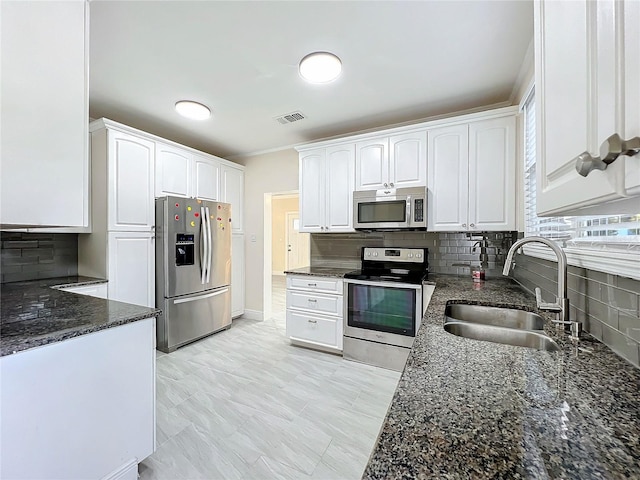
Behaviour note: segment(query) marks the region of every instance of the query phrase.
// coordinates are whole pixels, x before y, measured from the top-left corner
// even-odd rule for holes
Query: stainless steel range
[[[413,343],[433,288],[422,288],[428,272],[428,248],[381,248],[363,247],[361,270],[345,274],[346,296],[344,311],[345,320],[343,354],[345,359],[352,360],[398,371],[402,371]]]

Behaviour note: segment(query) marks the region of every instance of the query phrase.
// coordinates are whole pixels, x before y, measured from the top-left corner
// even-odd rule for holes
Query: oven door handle
[[[410,289],[418,290],[422,289],[423,284],[411,284],[399,282],[392,282],[374,281],[351,279],[346,279],[342,279],[344,283],[359,285],[363,285],[383,287],[387,288]]]

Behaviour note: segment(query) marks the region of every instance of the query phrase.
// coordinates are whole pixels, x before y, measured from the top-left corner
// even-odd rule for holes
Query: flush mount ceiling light
[[[175,108],[178,113],[183,116],[190,119],[197,120],[204,120],[210,117],[211,113],[210,109],[206,106],[197,102],[184,100],[183,101],[179,101],[175,104]]]
[[[315,52],[305,56],[300,62],[299,67],[300,75],[306,80],[312,83],[327,83],[333,81],[340,75],[342,67],[341,60],[334,54],[327,52]]]

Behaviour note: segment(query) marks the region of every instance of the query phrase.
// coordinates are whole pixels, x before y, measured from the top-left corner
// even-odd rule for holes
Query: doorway
[[[299,199],[298,194],[286,193],[288,194],[273,194],[271,201],[271,288],[272,316],[284,323],[286,306],[286,297],[285,292],[286,288],[285,271],[310,265],[310,234],[299,232]]]

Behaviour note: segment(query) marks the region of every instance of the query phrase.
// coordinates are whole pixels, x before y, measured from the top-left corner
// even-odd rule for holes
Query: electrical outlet
[[[251,233],[250,238],[251,243],[255,243],[257,242],[257,238],[256,234],[252,234]]]

